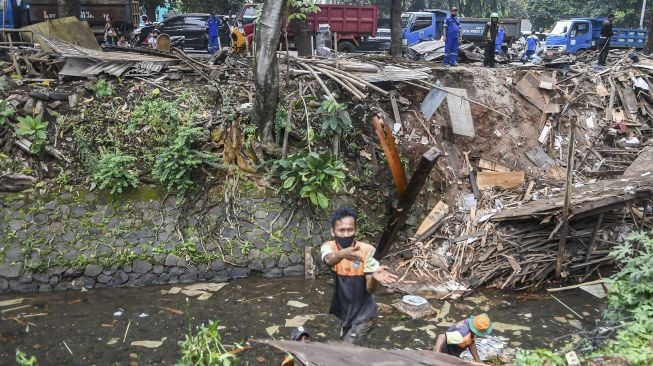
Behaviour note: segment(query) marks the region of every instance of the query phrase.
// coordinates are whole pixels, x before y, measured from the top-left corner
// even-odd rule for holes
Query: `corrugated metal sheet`
[[[61,75],[82,77],[104,73],[116,76],[121,76],[131,70],[135,73],[142,74],[150,74],[159,73],[165,66],[169,65],[178,64],[180,61],[178,57],[173,55],[157,55],[149,54],[138,51],[126,51],[104,52],[94,50],[71,44],[60,39],[39,33],[45,42],[57,53],[66,58],[66,62],[60,73]]]

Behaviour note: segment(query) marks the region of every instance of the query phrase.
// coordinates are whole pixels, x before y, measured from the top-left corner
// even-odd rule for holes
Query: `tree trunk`
[[[649,17],[647,29],[648,29],[648,35],[646,44],[643,51],[644,54],[650,54],[653,50],[653,4],[647,6],[649,6]]]
[[[256,95],[250,118],[257,126],[263,145],[268,148],[274,143],[272,133],[274,120],[279,94],[279,75],[277,53],[279,45],[280,31],[287,2],[286,0],[270,0],[265,2],[261,17],[256,27],[255,38],[255,50],[256,58],[254,66],[254,82],[256,90]]]
[[[391,0],[391,55],[394,57],[401,57],[402,55],[403,44],[402,40],[401,19],[401,10],[402,0]]]

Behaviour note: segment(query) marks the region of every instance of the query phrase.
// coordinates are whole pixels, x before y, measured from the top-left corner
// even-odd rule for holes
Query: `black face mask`
[[[347,237],[335,237],[335,242],[342,248],[347,248],[351,246],[354,242],[354,235]]]

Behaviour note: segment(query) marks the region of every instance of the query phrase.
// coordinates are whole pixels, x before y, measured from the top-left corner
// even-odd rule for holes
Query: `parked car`
[[[391,47],[391,29],[387,28],[378,28],[377,32],[375,37],[364,37],[360,45],[357,49],[357,51],[372,52],[378,52],[389,51]]]
[[[170,17],[166,19],[154,26],[150,25],[137,28],[132,35],[132,42],[142,45],[146,41],[149,34],[153,31],[155,27],[163,33],[167,34],[171,37],[185,37],[184,47],[198,49],[208,49],[208,37],[205,25],[206,20],[209,18],[210,14],[204,13],[190,13]]]

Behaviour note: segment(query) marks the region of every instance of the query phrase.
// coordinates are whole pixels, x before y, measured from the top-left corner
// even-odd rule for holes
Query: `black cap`
[[[310,337],[310,334],[309,334],[307,329],[302,326],[299,326],[292,331],[291,336],[291,340],[296,341],[300,340],[300,338],[304,335]]]

